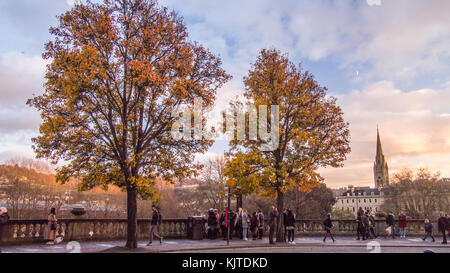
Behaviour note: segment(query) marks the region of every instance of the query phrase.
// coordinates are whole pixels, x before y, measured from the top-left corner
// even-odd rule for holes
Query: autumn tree
[[[440,178],[440,172],[434,173],[425,168],[421,168],[416,171],[405,169],[393,174],[393,181],[389,186],[383,189],[385,200],[380,209],[385,212],[392,212],[397,214],[404,210],[406,214],[414,219],[429,218],[437,218],[440,212],[447,211],[450,206],[450,181]]]
[[[342,110],[336,104],[336,98],[327,95],[327,89],[319,85],[312,74],[289,61],[287,56],[274,49],[263,49],[255,62],[244,79],[245,91],[245,97],[249,105],[256,105],[259,113],[259,106],[266,105],[271,119],[267,121],[269,130],[279,129],[279,141],[274,149],[270,150],[261,147],[266,143],[259,130],[257,141],[249,138],[249,130],[246,130],[247,137],[244,141],[234,138],[230,142],[233,153],[248,158],[240,160],[244,164],[236,164],[234,170],[238,173],[242,170],[253,170],[259,172],[255,177],[260,192],[264,195],[269,195],[277,199],[277,207],[280,212],[284,209],[284,196],[286,192],[295,188],[304,191],[308,191],[318,186],[323,179],[318,172],[318,167],[341,167],[346,158],[346,154],[350,152],[348,123],[344,122]],[[277,227],[277,241],[283,241],[281,217],[279,217]],[[274,105],[279,105],[279,125],[273,122],[275,115],[271,110]],[[245,162],[255,165],[256,161],[258,166],[247,166]],[[251,124],[247,114],[247,124]],[[259,125],[263,121],[260,116]]]
[[[175,178],[179,180],[196,172],[200,166],[193,163],[193,154],[205,152],[212,143],[204,138],[175,140],[171,137],[170,130],[179,117],[172,114],[182,105],[192,105],[195,98],[200,98],[205,108],[215,103],[216,91],[230,78],[221,67],[221,60],[199,44],[190,41],[181,17],[151,0],[105,0],[100,3],[88,1],[79,2],[70,10],[59,16],[59,26],[49,29],[54,39],[47,43],[44,58],[51,61],[47,68],[44,94],[33,98],[28,103],[39,111],[43,122],[40,127],[40,136],[33,139],[35,150],[39,158],[47,158],[55,164],[59,162],[64,166],[57,169],[57,181],[64,183],[74,176],[80,178],[79,189],[86,190],[98,186],[106,187],[112,183],[127,192],[128,237],[126,247],[137,248],[137,197],[150,198],[155,195],[154,182],[156,177],[161,177],[168,181]]]

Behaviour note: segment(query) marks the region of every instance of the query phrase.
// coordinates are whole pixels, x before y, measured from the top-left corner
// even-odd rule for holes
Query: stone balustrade
[[[63,237],[65,241],[87,241],[94,240],[99,241],[126,239],[127,223],[126,219],[59,219],[57,229],[57,236]],[[40,243],[44,241],[44,235],[48,220],[42,219],[37,220],[10,220],[4,227],[2,242],[8,244]],[[187,238],[188,219],[163,219],[159,231],[161,235],[167,238]],[[297,220],[295,232],[297,236],[315,236],[324,235],[323,220]],[[357,223],[353,220],[333,220],[334,227],[333,231],[336,236],[356,236]],[[407,235],[420,236],[424,235],[424,220],[408,220]],[[149,235],[151,219],[138,219],[138,238],[144,240],[148,239]],[[379,235],[384,235],[385,231],[386,225],[384,220],[376,220],[376,225],[375,232]],[[433,222],[434,229],[433,230],[434,234],[438,235],[437,223]],[[265,226],[267,235],[268,227],[267,222]],[[204,221],[206,231],[206,220],[205,223]]]

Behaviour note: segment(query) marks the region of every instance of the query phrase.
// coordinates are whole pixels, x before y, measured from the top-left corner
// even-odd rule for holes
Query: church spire
[[[384,161],[384,157],[382,149],[382,146],[379,133],[379,129],[377,125],[377,142],[376,159],[379,163],[380,162]]]
[[[388,166],[386,161],[382,150],[382,146],[378,127],[377,125],[377,145],[376,156],[374,164],[374,177],[375,187],[379,189],[389,185],[389,181]]]

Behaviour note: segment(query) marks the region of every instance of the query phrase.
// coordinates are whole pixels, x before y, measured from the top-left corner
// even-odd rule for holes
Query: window
[[[341,203],[344,204],[344,200],[341,200]]]
[[[349,200],[347,198],[347,203],[349,203]]]
[[[369,199],[369,203],[372,203],[372,199]]]
[[[355,201],[356,200],[352,199],[352,203],[355,203]]]
[[[377,199],[374,199],[374,202],[377,203]]]
[[[353,206],[352,210],[353,208],[353,212],[355,212],[355,208]]]
[[[364,199],[364,203],[366,203],[366,199]]]

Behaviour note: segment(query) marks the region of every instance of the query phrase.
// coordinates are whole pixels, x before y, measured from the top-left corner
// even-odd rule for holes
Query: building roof
[[[380,195],[380,190],[379,190],[375,188],[363,187],[359,188],[356,188],[345,191],[342,195],[343,196],[367,196],[376,195]]]

